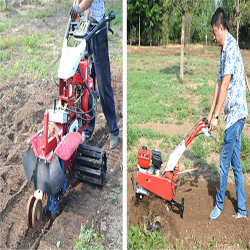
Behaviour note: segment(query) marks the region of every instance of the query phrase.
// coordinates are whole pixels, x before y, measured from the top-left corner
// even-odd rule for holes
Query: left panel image
[[[123,229],[122,211],[123,196],[122,175],[123,115],[122,51],[123,17],[122,0],[105,1],[101,0],[59,0],[51,2],[47,0],[12,1],[0,0],[0,109],[1,113],[0,126],[0,248],[23,249],[122,249]]]

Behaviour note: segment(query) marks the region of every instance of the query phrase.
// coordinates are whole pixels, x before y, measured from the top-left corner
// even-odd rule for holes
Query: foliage
[[[207,139],[204,135],[200,135],[198,138],[197,136],[193,142],[192,141],[191,148],[192,152],[195,157],[203,158],[203,159],[207,158],[210,154],[211,153],[209,145]]]
[[[141,44],[148,45],[150,36],[150,22],[152,27],[154,26],[153,33],[159,35],[159,32],[161,32],[160,36],[163,40],[163,45],[169,42],[180,43],[181,27],[182,18],[181,17],[181,13],[178,9],[184,8],[186,3],[188,2],[188,6],[185,13],[191,13],[191,30],[190,37],[192,43],[205,43],[206,35],[207,37],[208,44],[215,44],[213,40],[213,34],[211,24],[211,18],[215,11],[219,6],[225,9],[229,32],[236,37],[236,15],[235,0],[222,0],[218,1],[214,0],[210,1],[211,0],[188,1],[178,0],[173,1],[167,0],[162,3],[161,1],[148,1],[150,2],[139,0],[136,1],[132,0],[128,0],[128,26],[127,24],[128,32],[128,40],[131,36],[134,42],[138,42],[138,17],[140,14],[141,22]],[[239,40],[239,44],[244,47],[250,48],[250,0],[245,0],[244,9],[240,21]],[[155,43],[156,44],[157,37],[153,35]],[[175,8],[174,2],[180,8]],[[188,37],[188,32],[185,32],[185,36]],[[150,17],[156,17],[155,20]],[[161,10],[157,8],[161,6]]]
[[[250,172],[250,137],[242,133],[241,140],[241,162],[243,173]]]
[[[161,38],[161,34],[163,15],[163,6],[164,0],[143,1],[145,0],[127,0],[127,18],[128,22],[127,26],[128,40],[132,36],[132,40],[139,40],[139,16],[140,18],[140,26],[141,44],[149,44],[150,37],[154,37],[155,43],[159,42],[158,41],[158,37]],[[129,29],[132,28],[132,30]]]
[[[75,240],[74,247],[75,249],[88,250],[86,249],[91,250],[97,249],[95,250],[104,249],[104,242],[105,240],[103,236],[98,235],[98,233],[95,228],[94,230],[93,224],[92,227],[93,228],[87,229],[84,228],[86,227],[81,224],[80,234],[78,238]]]
[[[12,24],[12,23],[11,19],[10,21],[3,23],[5,22],[1,22],[0,25],[0,33],[4,31],[6,29],[7,29],[11,28]],[[1,1],[0,3],[1,5]]]
[[[212,146],[212,150],[217,153],[220,153],[221,151],[224,139],[224,131],[221,127],[218,132],[218,135]]]
[[[108,193],[109,195],[110,200],[112,204],[119,203],[119,194],[122,193],[123,187],[121,183],[119,188],[118,188],[113,192]]]
[[[115,1],[117,2],[112,2],[108,4],[105,7],[105,11],[107,15],[108,13],[108,12],[112,10],[115,14],[116,15],[114,20],[112,20],[111,25],[111,26],[116,25],[117,25],[120,30],[122,30],[123,24],[123,16],[122,1]]]
[[[165,249],[166,247],[165,239],[157,234],[157,233],[155,230],[150,236],[148,232],[145,233],[142,229],[141,227],[137,226],[130,225],[130,227],[128,223],[127,232],[127,248],[130,249]]]

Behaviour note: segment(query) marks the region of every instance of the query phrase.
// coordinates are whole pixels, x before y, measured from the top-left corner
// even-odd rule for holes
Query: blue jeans
[[[239,120],[225,131],[224,140],[220,157],[220,179],[219,190],[216,197],[216,204],[219,209],[223,210],[224,199],[226,191],[228,176],[229,169],[231,164],[234,172],[236,192],[237,198],[237,204],[238,212],[245,216],[247,215],[247,211],[245,206],[246,198],[244,188],[243,176],[242,171],[240,160],[241,142],[241,135],[245,122],[245,118],[240,120]]]
[[[100,98],[101,103],[104,115],[109,126],[111,134],[118,136],[119,132],[119,128],[116,121],[116,115],[114,97],[113,90],[111,84],[110,64],[109,59],[108,41],[106,24],[105,23],[98,34],[93,36],[89,42],[87,43],[86,50],[89,54],[89,55],[93,54],[94,63],[94,67],[92,67],[91,78],[92,76],[95,84],[95,76],[97,79],[97,81]],[[95,119],[88,123],[87,128],[84,132],[87,137],[91,136],[94,130],[95,124]]]

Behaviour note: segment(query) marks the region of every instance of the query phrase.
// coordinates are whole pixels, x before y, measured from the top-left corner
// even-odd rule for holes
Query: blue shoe
[[[235,218],[237,219],[240,218],[245,218],[247,217],[243,215],[239,212],[238,212],[234,215],[231,216]]]
[[[220,210],[217,206],[217,204],[214,208],[214,209],[210,215],[210,220],[215,220],[219,217],[222,212],[222,210]]]

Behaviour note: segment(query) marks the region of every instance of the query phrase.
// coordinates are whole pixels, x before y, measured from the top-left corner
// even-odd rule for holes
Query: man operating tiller
[[[245,89],[245,81],[243,61],[238,44],[231,34],[227,31],[226,24],[226,19],[225,12],[222,8],[218,8],[212,18],[211,23],[214,35],[214,39],[217,45],[221,47],[220,60],[220,66],[218,80],[215,88],[214,95],[209,115],[208,115],[207,119],[211,126],[212,131],[216,129],[218,124],[218,118],[224,103],[224,109],[226,125],[224,139],[220,157],[220,182],[214,209],[210,215],[210,219],[214,220],[218,218],[222,212],[227,184],[229,168],[231,163],[234,172],[237,201],[237,213],[233,217],[238,218],[247,217],[247,212],[245,204],[246,202],[244,187],[243,177],[240,160],[241,142],[241,135],[248,113]]]
[[[106,120],[110,128],[111,137],[110,140],[110,147],[115,148],[118,143],[119,128],[116,121],[116,117],[114,97],[113,90],[111,84],[110,66],[109,57],[108,44],[107,31],[106,24],[104,24],[102,29],[87,43],[86,50],[90,55],[93,54],[94,61],[94,65],[93,70],[91,76],[95,81],[95,76],[96,74],[98,87],[102,107]],[[99,20],[101,20],[105,14],[104,0],[78,0],[77,5],[73,5],[70,11],[71,19],[75,20],[83,11],[87,19],[92,23],[90,24],[93,25],[97,24]],[[82,138],[82,143],[85,144],[91,140],[95,125],[95,119],[92,119],[92,121],[88,123],[87,128],[83,133]]]

